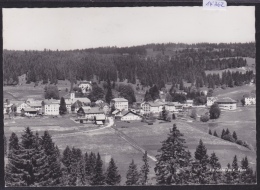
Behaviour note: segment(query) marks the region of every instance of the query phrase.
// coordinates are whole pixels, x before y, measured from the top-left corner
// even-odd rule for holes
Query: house
[[[69,99],[64,99],[66,104],[67,111],[69,114],[72,110],[71,109],[72,103],[73,105],[73,100]]]
[[[156,102],[158,103],[152,102],[145,102],[141,104],[141,108],[142,106],[143,113],[148,113],[152,112],[153,113],[157,113],[161,112],[163,107],[165,104],[166,103]]]
[[[175,110],[178,111],[182,111],[183,109],[183,104],[182,104],[178,102],[172,102],[175,107]]]
[[[33,108],[39,111],[40,110],[42,110],[42,101],[35,101],[31,103],[28,103],[29,107],[32,108]]]
[[[214,104],[217,99],[217,97],[207,97],[207,103],[206,103],[208,107],[212,106]]]
[[[75,112],[78,112],[79,108],[81,108],[83,105],[81,101],[78,100],[71,105],[71,110]]]
[[[105,115],[97,115],[95,118],[95,123],[98,125],[103,125],[105,123],[106,117]]]
[[[98,108],[99,107],[94,107],[90,109],[86,108],[84,110],[84,107],[82,107],[76,112],[79,114],[83,114],[79,117],[83,117],[89,119],[94,119],[95,117],[104,115],[105,117],[105,115],[102,109]]]
[[[124,114],[121,118],[122,121],[131,121],[138,120],[142,120],[142,116],[132,111],[128,111],[128,112]]]
[[[193,105],[193,100],[186,100],[186,103],[182,105],[184,106],[182,107],[192,107]]]
[[[94,103],[97,105],[104,104],[104,101],[102,100],[98,100]]]
[[[108,104],[106,103],[102,103],[98,105],[101,107],[99,108],[103,109],[103,110],[105,114],[109,114],[110,110],[110,108]]]
[[[79,83],[78,87],[81,88],[82,92],[83,93],[87,93],[91,91],[92,89],[92,82],[90,81],[83,81]]]
[[[73,92],[71,93],[70,94],[70,99],[72,102],[72,104],[76,102],[77,101],[79,101],[86,105],[90,105],[91,102],[89,98],[85,97],[75,97],[75,93]]]
[[[9,110],[9,114],[11,112],[11,108],[13,104],[11,103],[9,103],[9,104],[5,102],[3,108],[3,113],[6,114],[7,114],[7,110]]]
[[[232,99],[227,97],[228,98],[223,98],[216,101],[215,101],[219,106],[221,109],[230,110],[235,110],[237,105],[236,104],[237,102],[236,101]]]
[[[243,96],[245,101],[245,105],[255,105],[256,103],[256,98],[255,94],[247,94]]]
[[[112,113],[112,115],[116,118],[120,118],[129,111],[125,110],[114,110]]]
[[[124,110],[128,110],[128,100],[124,98],[115,98],[111,100],[110,105],[110,106],[114,105],[115,107],[115,109]]]
[[[17,112],[16,110],[17,113],[21,113],[21,110],[25,108],[29,108],[30,107],[27,103],[23,102],[18,103],[16,104],[17,108]]]
[[[21,113],[25,115],[25,116],[32,117],[36,116],[38,111],[36,109],[32,108],[22,108]]]
[[[59,115],[59,113],[60,101],[58,100],[50,99],[48,100],[44,100],[43,107],[43,114],[48,115]]]
[[[165,109],[168,111],[173,112],[177,111],[175,107],[175,104],[172,102],[167,102],[169,103],[165,104]]]

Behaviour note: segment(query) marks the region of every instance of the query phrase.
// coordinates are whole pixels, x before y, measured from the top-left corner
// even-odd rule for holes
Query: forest
[[[180,84],[183,80],[195,84],[200,77],[204,84],[209,82],[204,70],[221,70],[229,68],[236,68],[246,65],[246,60],[242,57],[255,57],[255,43],[233,44],[210,44],[206,43],[196,44],[177,44],[169,43],[167,44],[151,44],[140,46],[122,48],[112,47],[105,47],[81,50],[61,51],[57,50],[55,51],[48,50],[40,51],[18,51],[4,50],[3,54],[4,72],[3,76],[5,85],[14,85],[18,83],[18,75],[27,74],[27,83],[42,81],[44,85],[49,82],[55,85],[59,80],[63,80],[67,79],[72,82],[80,80],[91,80],[95,75],[99,81],[106,81],[108,77],[112,81],[124,81],[126,78],[129,83],[135,84],[138,78],[142,86],[152,86],[156,84],[160,90],[166,83],[175,83]],[[152,53],[148,53],[151,49]]]

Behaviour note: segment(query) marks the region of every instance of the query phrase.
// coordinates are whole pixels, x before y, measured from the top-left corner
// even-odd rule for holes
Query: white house
[[[6,112],[8,108],[9,110],[9,114],[11,111],[11,107],[13,104],[12,103],[6,104],[8,103],[4,103],[3,109],[3,113],[5,114],[8,112]]]
[[[44,100],[43,113],[46,115],[59,115],[59,113],[60,101],[58,100],[51,99],[47,100]]]
[[[122,122],[123,121],[128,121],[141,120],[142,118],[142,116],[134,112],[130,111],[126,113],[121,117]]]
[[[21,110],[25,108],[30,108],[30,107],[27,103],[23,102],[22,103],[18,103],[17,106],[17,111],[15,112],[20,113],[21,113]]]
[[[175,104],[171,102],[167,102],[169,103],[165,104],[165,109],[171,112],[173,112],[177,111],[175,107]]]
[[[110,105],[111,107],[114,103],[115,109],[122,110],[128,110],[128,100],[124,98],[115,98],[111,100]]]
[[[82,93],[86,93],[92,90],[92,82],[90,81],[84,81],[80,82],[78,86],[79,86],[80,89],[81,87]]]
[[[193,105],[193,100],[186,100],[186,103],[182,106],[185,107],[192,107]]]
[[[216,102],[219,106],[219,108],[226,110],[235,110],[237,106],[236,101],[232,99],[227,97],[228,98],[223,98],[216,101]]]
[[[248,95],[244,95],[245,103],[245,105],[255,105],[256,103],[256,98],[255,94],[249,94],[251,95],[246,94]]]
[[[207,106],[209,107],[213,105],[217,100],[217,97],[207,97]]]
[[[183,104],[182,104],[178,102],[172,102],[175,107],[175,110],[178,111],[182,111],[183,109]]]
[[[20,111],[23,113],[24,113],[24,115],[29,117],[33,117],[37,115],[37,110],[33,108],[24,108]]]
[[[106,116],[105,115],[102,109],[98,108],[99,107],[94,107],[90,109],[88,108],[82,107],[82,108],[84,111],[85,118],[90,119],[94,119],[94,117],[100,116],[104,117],[102,116]]]
[[[165,104],[166,103],[159,103],[149,102],[145,102],[141,104],[141,106],[144,114],[145,113],[151,113],[149,112],[155,113],[159,113],[161,112],[163,107]]]
[[[27,104],[30,106],[28,107],[33,108],[39,111],[40,110],[42,110],[42,101],[35,101]]]
[[[85,97],[75,97],[75,93],[73,92],[71,93],[70,94],[70,100],[72,103],[72,104],[76,102],[77,101],[79,101],[86,105],[90,104],[91,102],[89,98]],[[66,99],[65,100],[66,102]]]

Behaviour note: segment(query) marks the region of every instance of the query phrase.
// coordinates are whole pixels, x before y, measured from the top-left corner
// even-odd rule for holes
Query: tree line
[[[226,61],[229,63],[217,64],[209,64],[207,60],[212,59],[217,59],[223,57],[219,52],[211,51],[209,56],[209,50],[202,49],[198,51],[191,49],[187,49],[173,55],[159,55],[152,58],[142,54],[133,53],[125,55],[119,54],[102,54],[97,51],[78,50],[70,51],[14,51],[4,50],[3,55],[4,71],[4,84],[18,84],[18,75],[27,74],[27,83],[42,81],[44,84],[49,82],[55,84],[60,80],[64,80],[67,79],[74,83],[78,80],[89,80],[93,79],[94,75],[97,76],[98,81],[106,81],[108,75],[111,81],[123,81],[126,79],[131,83],[135,84],[137,77],[143,86],[151,86],[155,83],[161,89],[167,82],[175,82],[180,83],[181,80],[194,83],[198,77],[204,76],[205,80],[205,68],[209,65],[214,65],[215,69],[223,69],[223,65],[228,68],[236,67],[239,65],[244,65],[244,60],[241,58],[227,58],[220,61],[221,63]],[[243,47],[242,43],[237,47]]]
[[[15,133],[12,133],[9,140],[8,149],[5,153],[7,157],[7,162],[5,170],[5,178],[6,186],[77,186],[100,185],[119,185],[121,182],[121,176],[113,158],[112,157],[105,172],[103,162],[99,153],[96,154],[92,152],[83,154],[82,149],[67,146],[61,155],[59,150],[52,140],[51,136],[46,130],[41,138],[37,132],[34,134],[28,126],[19,139]],[[156,181],[158,185],[195,184],[252,184],[256,183],[256,174],[250,166],[247,157],[244,157],[239,165],[236,155],[233,159],[232,164],[228,164],[224,170],[221,169],[221,165],[217,156],[214,152],[209,156],[206,148],[202,140],[200,140],[193,157],[185,145],[185,140],[182,133],[178,130],[176,125],[174,124],[169,133],[167,139],[162,142],[162,145],[156,158],[156,165],[154,169],[156,176]],[[139,172],[137,165],[132,161],[127,169],[125,185],[148,185],[150,180],[149,178],[150,166],[149,167],[147,152],[145,152],[142,159],[143,163]],[[7,143],[5,143],[5,150],[7,150]]]

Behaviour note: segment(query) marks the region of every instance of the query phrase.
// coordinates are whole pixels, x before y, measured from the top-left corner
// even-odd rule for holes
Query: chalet
[[[16,110],[17,113],[21,113],[21,110],[25,108],[30,108],[30,107],[27,103],[23,102],[18,103],[16,104],[17,108],[17,112]]]
[[[21,111],[21,113],[25,115],[25,116],[32,117],[36,116],[38,111],[36,109],[32,108],[23,108]]]
[[[86,108],[88,109],[85,108],[84,110],[84,107],[81,107],[77,112],[81,118],[82,117],[89,119],[93,119],[98,116],[105,116],[105,115],[102,109],[98,108],[99,107],[94,107],[90,109]]]
[[[83,106],[82,102],[81,102],[78,100],[71,105],[71,110],[75,112],[77,112],[79,109],[80,108]]]
[[[221,109],[228,110],[235,110],[237,105],[235,104],[238,103],[234,100],[230,98],[223,98],[216,101],[217,105],[218,104]]]
[[[128,112],[124,114],[121,118],[122,121],[128,121],[141,120],[142,118],[142,116],[132,111],[128,111]]]
[[[122,110],[128,110],[128,100],[124,98],[115,98],[111,100],[110,105],[110,106],[114,105],[115,107],[115,109]]]
[[[59,115],[59,113],[60,101],[58,100],[50,99],[48,100],[44,100],[43,105],[43,111],[42,109],[43,114],[48,115]]]
[[[112,112],[112,115],[116,118],[120,118],[129,111],[125,110],[117,110],[119,109],[115,110]]]
[[[28,103],[29,107],[32,108],[33,108],[39,111],[40,110],[42,110],[42,101],[35,101],[31,103]]]
[[[97,115],[95,118],[95,123],[98,125],[103,125],[105,123],[106,117],[104,114],[102,115]]]
[[[207,97],[207,103],[206,103],[208,107],[212,106],[217,100],[217,98],[215,97]]]
[[[155,113],[159,113],[161,112],[163,107],[165,104],[166,103],[163,103],[159,102],[161,103],[149,102],[145,102],[141,104],[142,109],[144,113],[151,113],[149,112]]]
[[[256,103],[256,98],[255,94],[247,94],[243,96],[245,101],[245,105],[255,105]]]
[[[84,81],[80,82],[78,86],[79,86],[80,89],[81,87],[82,93],[87,93],[92,90],[92,82],[90,81]]]

